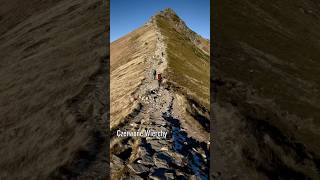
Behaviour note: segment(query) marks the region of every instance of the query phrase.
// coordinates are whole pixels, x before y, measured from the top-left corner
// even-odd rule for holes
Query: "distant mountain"
[[[242,1],[216,1],[212,10],[215,15],[213,19],[214,26],[213,33],[215,37],[214,41],[213,74],[211,82],[215,90],[214,97],[213,111],[215,134],[215,141],[213,158],[214,176],[218,179],[320,179],[320,145],[319,141],[320,135],[320,46],[320,5],[318,1],[308,0],[277,1],[257,0],[244,0]]]
[[[111,93],[111,116],[110,125],[112,137],[110,146],[111,154],[111,175],[116,179],[132,177],[137,178],[141,177],[160,178],[180,178],[199,177],[208,178],[209,170],[209,130],[210,126],[209,115],[209,97],[210,92],[209,87],[210,67],[209,56],[210,52],[209,41],[203,38],[188,28],[172,9],[166,9],[151,17],[146,24],[112,43],[110,51],[111,57],[111,83],[110,87]],[[140,131],[149,130],[169,132],[165,139],[159,139],[148,137],[118,137],[117,132],[122,131]],[[157,79],[160,75],[162,79],[159,83]]]

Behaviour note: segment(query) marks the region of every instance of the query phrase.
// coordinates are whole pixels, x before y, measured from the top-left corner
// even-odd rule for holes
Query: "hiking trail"
[[[119,146],[122,151],[113,153],[110,158],[111,160],[111,169],[114,171],[126,171],[123,176],[129,177],[133,179],[174,179],[176,178],[187,179],[192,176],[198,179],[208,179],[209,154],[206,142],[200,142],[190,137],[186,131],[182,130],[179,118],[176,117],[173,112],[175,100],[175,93],[161,84],[166,81],[166,77],[163,77],[163,82],[159,83],[152,72],[155,70],[157,74],[163,74],[167,66],[167,56],[165,40],[159,29],[155,23],[148,24],[153,26],[156,34],[156,49],[154,54],[150,57],[146,57],[148,65],[145,71],[145,78],[133,95],[139,103],[138,107],[128,122],[117,129],[123,131],[140,131],[149,130],[158,132],[162,131],[168,133],[165,139],[156,137],[117,137],[116,131],[112,133],[111,142],[111,146]]]

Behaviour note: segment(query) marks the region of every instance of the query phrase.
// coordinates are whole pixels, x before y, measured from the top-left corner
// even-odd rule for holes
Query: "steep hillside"
[[[111,78],[110,82],[111,96],[110,102],[111,112],[110,112],[112,121],[110,123],[110,128],[113,129],[123,122],[125,118],[138,104],[132,101],[131,96],[141,83],[144,78],[144,72],[146,68],[146,58],[152,54],[155,50],[155,32],[153,31],[151,26],[144,26],[124,37],[117,40],[111,44],[110,49],[111,53],[110,64]]]
[[[167,9],[152,17],[144,26],[111,43],[111,142],[110,146],[111,154],[111,176],[116,179],[139,178],[164,179],[180,178],[185,179],[193,177],[201,178],[208,178],[209,166],[209,107],[209,54],[208,42],[185,26],[176,26],[183,22],[171,9]],[[119,137],[117,132],[142,132],[146,130],[169,133],[166,137]],[[161,73],[162,82],[154,78]]]
[[[0,112],[1,116],[0,129],[0,179],[10,180],[14,179],[90,179],[105,178],[106,162],[107,156],[103,148],[105,142],[107,125],[105,112],[106,108],[106,98],[108,94],[105,90],[107,73],[106,66],[107,58],[106,46],[107,38],[104,33],[106,25],[106,6],[103,1],[96,0],[92,1],[76,0],[67,1],[63,0],[56,0],[42,1],[38,0],[24,1],[0,1]]]
[[[320,179],[320,145],[318,140],[320,136],[320,98],[319,93],[320,83],[319,79],[320,71],[320,46],[319,41],[320,33],[320,2],[309,0],[280,1],[250,0],[232,1],[216,2],[213,6],[215,15],[214,33],[215,37],[213,62],[214,66],[212,83],[215,89],[215,102],[213,106],[215,134],[214,165],[216,179]]]
[[[209,109],[209,97],[210,89],[209,91],[210,67],[209,60],[210,58],[208,54],[210,53],[209,48],[209,42],[202,38],[194,32],[190,30],[180,18],[170,9],[165,9],[163,13],[156,16],[156,22],[160,28],[161,31],[165,37],[168,45],[167,49],[168,57],[168,67],[167,72],[169,81],[177,84],[175,85],[179,87],[183,87],[187,94],[192,95],[200,101],[202,105]],[[199,44],[196,42],[203,42],[204,45],[200,47],[201,43]],[[203,49],[201,48],[206,47]]]

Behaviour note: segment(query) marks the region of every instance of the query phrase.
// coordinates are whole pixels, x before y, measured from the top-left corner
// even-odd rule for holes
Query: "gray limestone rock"
[[[168,168],[169,166],[167,162],[168,161],[166,161],[155,156],[153,159],[155,164],[158,168]]]
[[[154,163],[153,159],[149,156],[144,156],[140,158],[142,159],[138,161],[140,162],[139,163],[143,164],[144,165],[154,165]]]
[[[172,173],[164,173],[164,175],[167,179],[172,180],[174,179],[174,174]]]
[[[127,166],[133,173],[137,174],[141,174],[148,171],[149,169],[149,168],[141,164],[137,164],[135,163],[133,164],[128,164]]]
[[[159,151],[161,149],[162,145],[156,140],[150,140],[149,142],[151,146],[154,150]]]

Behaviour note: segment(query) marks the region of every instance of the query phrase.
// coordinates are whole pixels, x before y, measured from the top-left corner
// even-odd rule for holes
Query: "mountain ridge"
[[[198,47],[202,50],[208,55],[210,54],[210,49],[209,40],[204,38],[200,35],[195,32],[189,28],[186,24],[176,13],[173,9],[169,8],[165,8],[164,10],[157,13],[153,16],[151,17],[149,21],[153,21],[155,19],[159,18],[159,16],[161,16],[167,18],[167,20],[173,24],[175,28],[178,32],[183,33]]]
[[[209,57],[195,44],[179,29],[175,29],[174,24],[168,21],[163,22],[164,15],[170,13],[170,17],[175,15],[166,9],[165,13],[156,14],[143,26],[116,41],[111,44],[111,91],[111,99],[116,96],[118,102],[111,105],[111,170],[115,177],[145,177],[150,174],[152,178],[177,177],[208,177],[208,163],[209,151],[208,147],[209,137],[209,111],[207,107],[209,94],[209,74],[205,74],[209,69]],[[140,131],[148,129],[168,132],[168,139],[158,139],[138,137],[138,138],[129,137],[125,139],[116,137],[117,131]],[[126,110],[118,103],[120,99],[130,99],[130,104]],[[198,84],[198,91],[183,83],[188,80],[193,84]],[[136,82],[125,89],[123,85],[118,84],[120,77],[124,83]],[[113,70],[112,64],[124,58],[125,59],[119,67]],[[162,76],[162,82],[158,82],[152,75],[153,71]],[[184,147],[184,150],[189,149],[189,157],[183,150],[177,147]],[[138,66],[145,71],[137,71],[133,69]],[[188,74],[188,69],[193,69],[194,74]],[[172,35],[177,33],[180,39],[176,39]],[[120,111],[125,112],[122,117],[118,116]],[[119,88],[127,92],[121,95]],[[199,162],[194,162],[192,158],[198,158]],[[119,57],[120,54],[126,54],[126,57]],[[185,63],[181,66],[177,66],[177,64]],[[175,171],[176,166],[181,167]],[[182,43],[184,48],[179,47]],[[140,83],[135,80],[141,79]],[[202,105],[205,101],[207,104]]]

